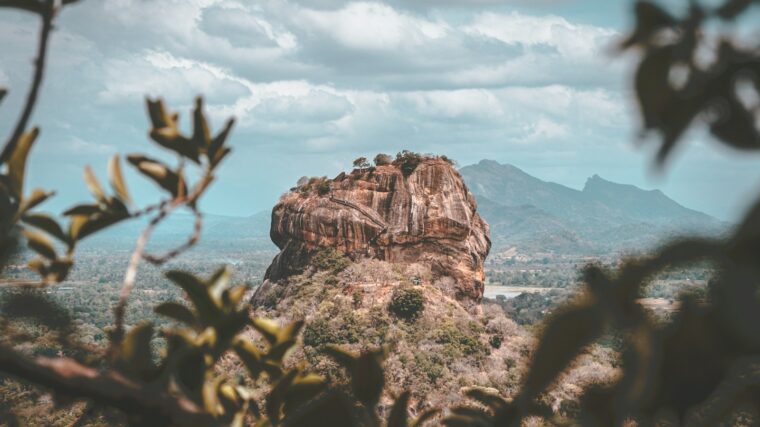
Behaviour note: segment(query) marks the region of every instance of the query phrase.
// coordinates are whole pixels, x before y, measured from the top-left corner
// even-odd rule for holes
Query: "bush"
[[[310,265],[317,269],[319,271],[328,271],[333,273],[337,273],[345,269],[351,264],[351,260],[341,251],[334,248],[325,248],[316,253],[311,260]]]
[[[306,325],[302,333],[303,344],[307,346],[320,347],[324,345],[336,343],[338,341],[336,333],[332,329],[329,323],[326,319],[315,319]]]
[[[366,157],[359,157],[353,161],[353,165],[354,167],[362,170],[367,168],[371,166],[370,165]]]
[[[393,292],[389,306],[389,311],[396,316],[405,320],[414,320],[420,316],[424,309],[424,297],[421,290],[408,288],[406,289],[398,289]]]
[[[492,335],[489,340],[489,344],[493,347],[491,348],[497,349],[501,347],[503,341],[503,337],[500,335]]]
[[[391,156],[383,153],[380,153],[375,156],[373,160],[375,165],[378,166],[382,166],[392,164],[393,160]]]
[[[437,344],[444,344],[451,353],[457,353],[468,356],[483,355],[488,352],[485,346],[477,339],[464,332],[454,324],[448,323],[436,332],[434,339]]]
[[[393,163],[400,166],[403,175],[408,176],[412,174],[422,160],[422,156],[418,153],[413,152],[408,150],[403,150],[396,155],[396,159]]]
[[[327,180],[321,180],[317,186],[317,191],[320,196],[327,195],[330,191],[330,182]]]

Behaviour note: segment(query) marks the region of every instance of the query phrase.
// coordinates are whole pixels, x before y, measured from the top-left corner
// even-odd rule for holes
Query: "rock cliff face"
[[[264,286],[303,271],[312,256],[321,249],[331,247],[344,252],[353,259],[372,258],[394,263],[421,263],[429,266],[437,277],[449,277],[454,280],[453,297],[470,302],[481,300],[484,287],[484,261],[490,249],[488,225],[477,213],[475,200],[455,168],[447,160],[436,158],[422,158],[414,168],[400,162],[341,174],[332,180],[312,180],[299,186],[283,196],[273,210],[270,235],[273,241],[281,250],[267,271]]]

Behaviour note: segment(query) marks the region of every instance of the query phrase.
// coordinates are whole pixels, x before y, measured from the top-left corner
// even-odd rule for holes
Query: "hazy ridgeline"
[[[163,199],[144,206],[131,198],[118,155],[110,162],[108,191],[88,168],[84,180],[94,199],[63,212],[65,222],[38,209],[53,193],[24,186],[38,131],[29,124],[45,70],[45,58],[55,17],[75,1],[0,1],[0,10],[11,7],[40,17],[39,50],[28,98],[0,156],[0,243],[3,264],[0,422],[9,425],[308,425],[411,426],[424,423],[457,426],[568,425],[756,425],[760,417],[760,294],[759,290],[760,205],[755,205],[735,228],[680,206],[658,192],[645,192],[592,177],[582,192],[539,181],[509,166],[486,162],[461,169],[472,191],[480,197],[482,215],[492,218],[498,258],[489,275],[491,281],[531,287],[539,279],[576,292],[525,296],[466,308],[450,297],[449,282],[439,279],[424,262],[400,267],[379,261],[351,259],[336,250],[317,251],[303,272],[255,299],[262,302],[251,312],[249,284],[258,284],[273,253],[264,232],[267,214],[242,219],[205,217],[198,205],[231,151],[226,142],[234,121],[212,134],[199,98],[193,111],[190,134],[179,129],[176,115],[159,100],[147,100],[151,141],[178,157],[173,166],[140,154],[127,155],[127,162],[162,191]],[[636,26],[619,48],[641,53],[633,82],[644,128],[660,142],[656,163],[661,167],[689,128],[698,122],[720,143],[742,150],[760,149],[757,125],[760,63],[756,45],[731,39],[732,22],[754,6],[750,0],[729,0],[714,8],[693,3],[684,16],[673,16],[648,1],[635,3]],[[394,165],[408,178],[423,158],[414,152],[375,158],[375,166]],[[705,234],[663,244],[638,257],[619,257],[696,227]],[[306,197],[329,197],[331,180],[316,178]],[[642,298],[647,294],[672,301],[656,316]],[[373,173],[367,159],[357,159],[358,174]],[[120,236],[132,233],[136,246],[126,249]],[[191,220],[170,221],[179,210],[189,213]],[[164,238],[151,241],[151,233],[163,224]],[[712,51],[713,62],[703,62],[697,52]],[[230,268],[211,269],[222,262],[235,264],[236,274]],[[510,233],[509,228],[533,230],[522,236]],[[722,22],[721,33],[713,31],[712,22]],[[245,235],[234,247],[224,242]],[[394,285],[376,292],[377,283]],[[672,285],[685,292],[674,296]]]

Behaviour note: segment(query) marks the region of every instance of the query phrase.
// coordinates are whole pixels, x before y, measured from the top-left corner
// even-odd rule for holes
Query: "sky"
[[[148,140],[144,97],[162,97],[180,116],[187,130],[194,97],[203,94],[214,129],[219,129],[228,116],[238,120],[230,140],[233,152],[220,169],[219,177],[200,207],[210,213],[242,216],[269,209],[302,176],[334,176],[350,167],[354,158],[404,150],[447,155],[463,166],[487,159],[510,163],[542,179],[580,189],[594,173],[612,181],[660,189],[681,203],[728,221],[737,220],[760,186],[759,156],[723,149],[697,129],[662,172],[653,171],[653,145],[637,143],[638,118],[629,84],[635,57],[616,54],[613,48],[631,25],[632,0],[397,0],[382,2],[331,0],[84,0],[63,10],[53,34],[42,94],[32,121],[43,129],[29,164],[31,186],[58,189],[58,196],[45,207],[54,212],[89,198],[81,174],[88,164],[105,180],[107,160],[115,154],[142,152],[170,159]],[[9,134],[28,89],[40,22],[32,15],[2,9],[0,13],[0,84],[11,91],[0,107],[0,135]],[[129,172],[129,186],[138,199],[148,203],[157,195],[146,181]]]

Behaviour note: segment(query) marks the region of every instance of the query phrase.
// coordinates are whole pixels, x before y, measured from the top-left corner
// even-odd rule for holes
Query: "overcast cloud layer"
[[[634,148],[636,118],[627,87],[630,60],[612,55],[612,46],[627,26],[627,1],[544,0],[540,1],[450,0],[393,1],[385,3],[330,0],[273,1],[193,0],[82,0],[79,5],[65,9],[53,38],[46,83],[34,122],[43,126],[43,135],[33,158],[31,175],[35,185],[60,188],[56,209],[86,197],[80,169],[90,163],[104,175],[106,160],[113,153],[154,150],[146,138],[145,96],[161,96],[187,119],[194,95],[203,94],[216,127],[232,114],[239,119],[231,142],[236,152],[225,165],[206,206],[216,213],[246,215],[267,208],[302,175],[335,175],[359,156],[404,149],[448,155],[464,165],[486,158],[512,163],[542,178],[579,188],[595,172],[610,180],[660,188],[684,204],[727,219],[736,217],[760,178],[756,158],[720,151],[714,144],[694,143],[657,180],[648,172],[652,150]],[[0,108],[0,129],[6,134],[27,90],[38,27],[34,17],[2,10],[0,16],[0,83],[12,92]],[[135,177],[129,180],[138,193],[149,196],[148,187]]]

